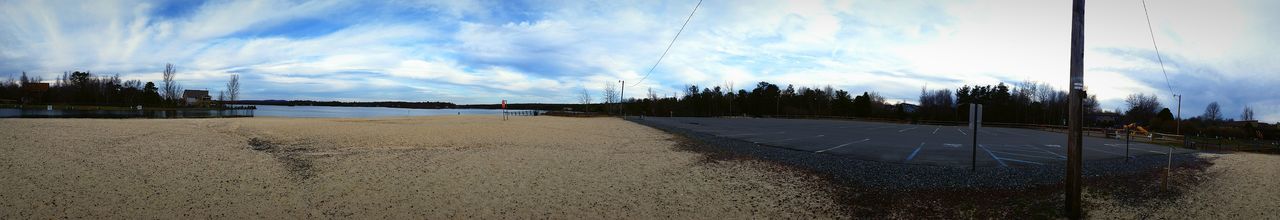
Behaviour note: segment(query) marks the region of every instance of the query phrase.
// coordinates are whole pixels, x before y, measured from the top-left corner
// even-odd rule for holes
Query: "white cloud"
[[[216,87],[231,73],[243,74],[247,85],[263,86],[246,94],[250,98],[310,98],[447,100],[463,103],[492,102],[505,98],[569,103],[580,88],[596,89],[623,79],[635,89],[651,88],[666,95],[688,84],[708,86],[731,84],[747,91],[759,81],[806,86],[832,85],[852,92],[877,91],[891,98],[913,98],[926,83],[931,88],[1028,80],[1040,81],[1066,88],[1070,3],[1065,1],[988,0],[980,1],[705,1],[662,63],[641,83],[696,1],[554,1],[521,3],[474,1],[399,1],[372,3],[341,1],[214,1],[173,16],[157,16],[162,7],[172,2],[120,1],[0,1],[0,70],[44,74],[47,80],[63,71],[80,69],[103,73],[121,73],[126,78],[155,80],[164,63],[176,63],[187,86]],[[1271,12],[1278,3],[1258,0],[1218,1],[1174,0],[1148,2],[1154,28],[1175,90],[1188,91],[1188,106],[1200,106],[1214,100],[1232,103],[1227,110],[1253,104],[1264,118],[1279,119],[1260,110],[1279,109],[1276,91],[1265,86],[1280,82],[1272,53],[1280,47],[1273,39],[1280,33],[1280,17]],[[1151,44],[1139,1],[1090,1],[1087,23],[1086,84],[1112,108],[1128,93],[1167,94],[1158,64],[1146,54]],[[345,21],[317,31],[292,25],[313,25],[311,20]],[[304,34],[258,34],[312,32]]]

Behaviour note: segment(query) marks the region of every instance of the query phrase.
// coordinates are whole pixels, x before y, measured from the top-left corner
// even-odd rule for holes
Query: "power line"
[[[641,84],[654,70],[658,64],[662,61],[665,56],[669,51],[682,32],[702,2],[702,0],[699,1],[695,7],[681,27],[675,36],[671,41],[668,46],[661,55],[655,64],[648,71],[645,76],[634,84],[633,83],[633,87]]]
[[[1162,73],[1164,76],[1168,90],[1176,96],[1176,92],[1172,88],[1167,73],[1163,64],[1162,58],[1155,40],[1154,33],[1149,16],[1148,10],[1144,0],[1142,0],[1142,3],[1149,31],[1152,41],[1159,63],[1161,67]]]

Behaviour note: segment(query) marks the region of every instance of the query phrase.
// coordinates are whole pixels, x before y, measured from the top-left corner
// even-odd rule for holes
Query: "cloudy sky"
[[[953,88],[966,84],[1036,81],[1067,87],[1071,0],[1040,1],[777,1],[705,0],[667,56],[650,77],[639,83],[698,1],[694,0],[654,1],[306,1],[0,1],[0,77],[25,72],[51,80],[65,71],[88,70],[96,74],[120,74],[122,78],[157,81],[165,63],[178,66],[178,80],[187,88],[207,88],[216,91],[230,74],[242,75],[245,99],[270,99],[446,101],[458,103],[535,102],[575,102],[574,93],[584,89],[598,90],[606,83],[628,80],[627,96],[638,97],[647,89],[670,95],[686,84],[729,85],[748,90],[758,81],[805,86],[831,86],[855,92],[876,91],[889,98],[913,101],[921,88]],[[1087,8],[1086,84],[1108,110],[1123,107],[1123,97],[1137,92],[1158,95],[1165,106],[1173,106],[1172,93],[1184,94],[1184,115],[1199,115],[1209,101],[1221,102],[1226,117],[1237,117],[1243,106],[1252,106],[1263,121],[1280,121],[1280,60],[1273,54],[1280,49],[1280,0],[1148,0],[1151,21],[1168,73],[1169,85],[1159,69],[1140,0],[1091,1]]]

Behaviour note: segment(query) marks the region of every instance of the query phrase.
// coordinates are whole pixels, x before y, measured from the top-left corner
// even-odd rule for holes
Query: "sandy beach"
[[[435,116],[409,118],[339,119],[240,118],[236,119],[128,120],[98,119],[0,119],[0,186],[0,219],[57,218],[330,218],[685,218],[810,218],[839,217],[839,208],[816,177],[762,162],[747,160],[714,161],[676,148],[678,138],[654,129],[613,118],[515,117],[505,122],[494,116]]]
[[[1100,204],[1094,210],[1090,210],[1090,216],[1113,219],[1270,219],[1280,215],[1280,155],[1272,155],[1249,153],[1234,153],[1230,154],[1201,154],[1215,164],[1203,171],[1190,175],[1186,173],[1174,175],[1195,179],[1193,184],[1180,186],[1186,192],[1181,196],[1162,201],[1138,205],[1128,205],[1098,196],[1086,196],[1089,202]]]

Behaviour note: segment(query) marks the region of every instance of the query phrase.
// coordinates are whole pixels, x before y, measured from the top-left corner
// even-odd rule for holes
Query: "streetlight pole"
[[[1084,76],[1083,72],[1084,50],[1085,0],[1074,0],[1073,4],[1072,15],[1070,69],[1069,118],[1068,147],[1067,151],[1068,157],[1066,172],[1066,213],[1068,218],[1075,219],[1081,218],[1083,211],[1081,207],[1081,201],[1082,183],[1081,179],[1082,169],[1082,133],[1083,113],[1082,98],[1084,86],[1083,80]]]
[[[1175,134],[1180,135],[1182,135],[1180,131],[1181,119],[1180,113],[1181,105],[1182,95],[1174,95],[1177,99],[1178,104],[1177,105],[1177,113],[1176,126],[1176,130]],[[1184,139],[1185,141],[1185,137],[1184,135]]]

